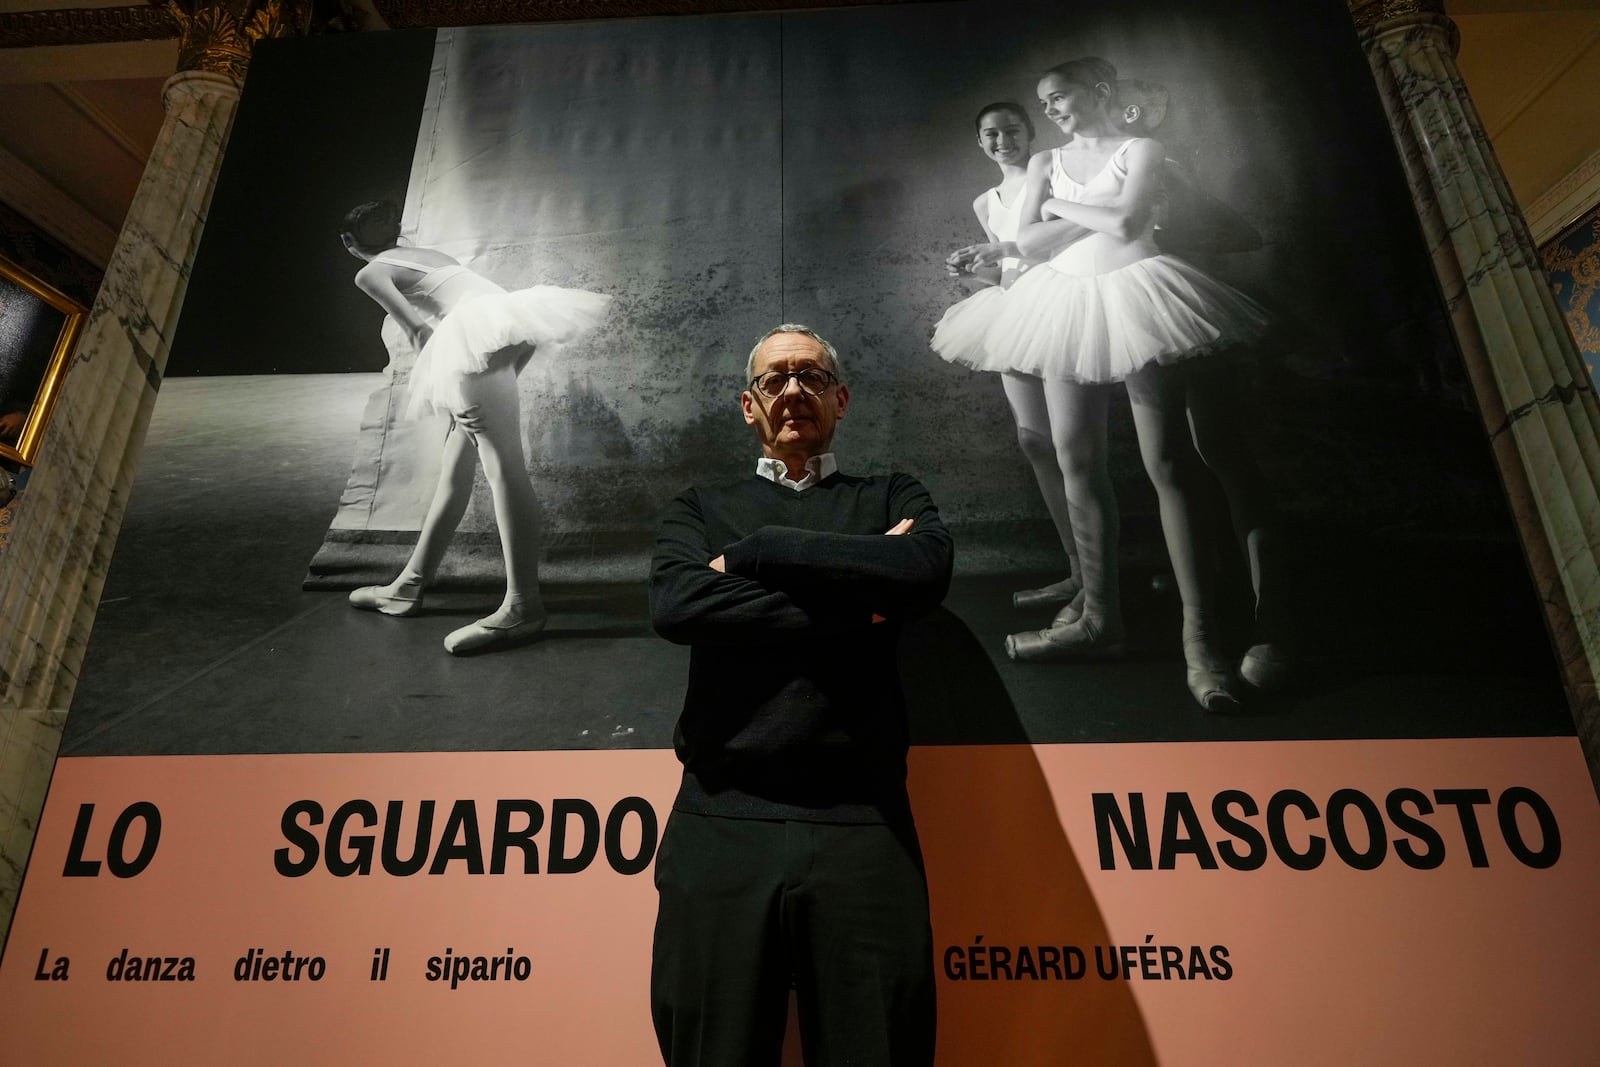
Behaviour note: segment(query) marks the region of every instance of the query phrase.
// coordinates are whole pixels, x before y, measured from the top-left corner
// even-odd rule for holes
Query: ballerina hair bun
[[[381,200],[361,204],[353,208],[343,217],[341,233],[350,235],[358,249],[370,255],[397,246],[400,232],[401,210],[392,200]]]

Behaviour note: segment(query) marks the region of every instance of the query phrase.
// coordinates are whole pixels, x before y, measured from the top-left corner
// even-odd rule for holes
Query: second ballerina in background
[[[356,275],[356,285],[394,318],[419,352],[410,377],[409,417],[440,411],[450,416],[439,478],[413,552],[398,576],[389,585],[358,588],[349,595],[352,606],[402,618],[421,612],[425,588],[432,581],[469,502],[477,463],[481,461],[492,496],[507,580],[505,596],[497,611],[447,635],[443,646],[453,654],[485,650],[530,638],[543,630],[546,618],[538,583],[539,534],[535,493],[528,475],[522,445],[517,376],[530,359],[575,340],[598,327],[612,297],[586,291],[542,285],[509,292],[437,249],[399,246],[401,213],[395,203],[383,201],[357,206],[345,216],[341,237],[349,253],[367,262]]]
[[[1123,640],[1117,557],[1118,513],[1108,467],[1106,428],[1110,385],[1126,382],[1144,466],[1157,492],[1164,535],[1183,606],[1183,644],[1187,684],[1196,701],[1212,712],[1237,709],[1240,699],[1231,667],[1221,653],[1198,496],[1205,477],[1188,423],[1182,363],[1256,340],[1266,327],[1265,312],[1249,298],[1157,247],[1152,235],[1162,190],[1163,146],[1154,139],[1130,136],[1115,108],[1117,70],[1104,60],[1088,56],[1047,70],[1037,89],[1046,116],[1068,139],[1062,147],[1034,155],[1028,163],[1016,241],[1020,255],[1047,258],[998,297],[969,305],[955,323],[942,322],[933,346],[944,358],[982,369],[1033,375],[1041,381],[1050,434],[1061,471],[1083,589],[1081,603],[1064,608],[1050,628],[1008,636],[1007,653],[1019,660],[1058,659],[1116,651]]]

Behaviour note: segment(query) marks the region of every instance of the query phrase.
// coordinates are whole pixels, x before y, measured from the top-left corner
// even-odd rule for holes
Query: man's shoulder
[[[921,481],[912,475],[898,470],[865,474],[845,474],[841,472],[829,479],[829,483],[837,482],[841,484],[880,489],[887,491],[910,485],[921,486]]]
[[[711,494],[729,492],[748,492],[774,484],[756,473],[692,483],[684,492],[689,493]],[[822,484],[870,485],[887,483],[894,480],[916,479],[912,475],[897,471],[872,472],[864,474],[835,471]]]
[[[898,471],[873,472],[864,474],[836,471],[807,492],[822,490],[894,491],[909,486],[920,487],[922,483],[913,475]],[[679,498],[711,500],[758,496],[772,492],[775,484],[753,473],[748,475],[695,483],[678,494]]]
[[[733,477],[694,483],[674,496],[668,506],[669,510],[680,509],[686,506],[694,510],[732,506],[737,506],[739,501],[759,500],[764,492],[770,492],[771,484],[752,474],[741,477]]]
[[[768,482],[753,473],[736,477],[730,477],[694,483],[682,491],[679,496],[690,496],[713,497],[733,494],[748,493],[758,490]]]

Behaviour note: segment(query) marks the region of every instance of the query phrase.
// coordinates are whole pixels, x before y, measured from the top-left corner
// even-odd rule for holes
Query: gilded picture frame
[[[34,466],[88,309],[8,259],[0,255],[0,421],[0,457],[29,467]]]
[[[1590,206],[1539,249],[1540,257],[1558,304],[1568,324],[1592,381],[1600,381],[1600,202]]]

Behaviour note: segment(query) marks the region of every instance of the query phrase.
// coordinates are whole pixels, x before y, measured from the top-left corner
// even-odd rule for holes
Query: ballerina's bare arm
[[[1092,230],[1076,222],[1057,218],[1046,219],[1041,210],[1050,195],[1051,153],[1047,150],[1035,154],[1030,158],[1020,215],[1021,223],[1016,243],[1023,256],[1035,259],[1047,258],[1066,246],[1088,235]]]
[[[421,313],[400,291],[395,278],[399,270],[414,275],[420,273],[416,268],[375,258],[358,272],[355,279],[356,285],[401,325],[416,346],[420,348],[433,330]]]
[[[986,237],[986,242],[965,246],[954,251],[945,259],[947,270],[951,275],[969,274],[990,285],[1000,284],[1001,276],[999,268],[1001,260],[1008,256],[1017,256],[1018,252],[1013,242],[999,241],[988,220],[988,206],[989,192],[984,192],[974,200],[972,206],[975,215]]]
[[[1149,224],[1160,190],[1164,149],[1160,142],[1147,138],[1134,138],[1129,142],[1125,161],[1129,176],[1109,203],[1087,204],[1055,198],[1048,199],[1040,207],[1045,214],[1128,240],[1138,237]]]

